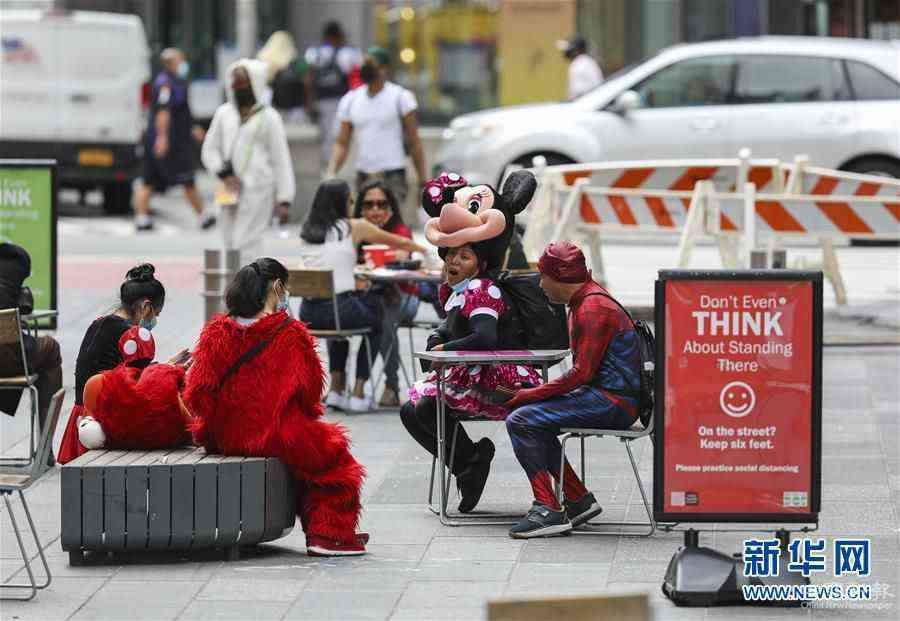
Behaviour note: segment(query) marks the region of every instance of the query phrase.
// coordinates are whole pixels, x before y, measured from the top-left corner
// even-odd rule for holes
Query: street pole
[[[256,0],[237,0],[236,11],[236,19],[237,45],[239,53],[242,58],[250,58],[255,57],[256,50],[257,28],[257,21]]]

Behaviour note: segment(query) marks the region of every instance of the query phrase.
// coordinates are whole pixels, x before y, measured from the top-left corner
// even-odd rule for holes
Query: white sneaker
[[[326,406],[340,410],[344,410],[348,409],[348,399],[346,395],[330,391],[329,391],[326,397],[325,402]]]
[[[368,397],[360,397],[350,396],[348,408],[351,412],[368,412],[374,410],[374,400]]]

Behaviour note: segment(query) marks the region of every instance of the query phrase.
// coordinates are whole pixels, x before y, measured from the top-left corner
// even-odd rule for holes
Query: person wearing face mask
[[[193,150],[193,141],[202,137],[202,128],[194,127],[189,103],[188,88],[189,64],[181,51],[175,48],[167,48],[159,55],[164,70],[154,79],[151,90],[151,108],[145,138],[143,179],[135,198],[135,223],[137,231],[147,231],[153,228],[149,205],[152,192],[165,193],[169,187],[180,185],[184,187],[186,197],[197,214],[202,229],[207,229],[215,224],[216,218],[211,210],[206,209],[195,186]]]
[[[57,462],[66,463],[82,454],[86,450],[78,440],[78,421],[84,414],[84,392],[87,381],[93,376],[116,367],[123,362],[119,344],[123,334],[135,325],[151,331],[156,325],[158,315],[162,312],[165,300],[165,288],[155,276],[155,267],[150,264],[142,264],[129,270],[120,288],[119,303],[114,311],[93,321],[88,328],[82,341],[76,362],[75,375],[75,404],[70,415],[57,457]],[[185,349],[170,360],[169,364],[178,364],[186,359],[187,353]]]
[[[227,101],[217,109],[203,144],[201,155],[205,168],[220,178],[227,189],[217,201],[222,208],[221,219],[224,244],[227,249],[237,249],[246,255],[259,256],[262,252],[262,239],[275,212],[281,223],[286,222],[295,193],[294,171],[281,115],[270,104],[271,92],[266,83],[267,64],[257,60],[241,59],[228,68]]]
[[[417,102],[413,93],[388,80],[389,54],[381,47],[370,47],[360,69],[360,77],[364,84],[344,95],[338,106],[337,118],[340,125],[325,178],[335,177],[346,161],[352,136],[357,135],[358,145],[356,184],[357,188],[372,178],[382,179],[395,195],[399,204],[404,206],[409,189],[406,176],[406,149],[412,158],[417,177],[416,188],[421,187],[426,175],[424,152],[418,135]]]
[[[364,554],[368,535],[356,532],[361,508],[360,489],[366,470],[351,456],[346,429],[323,420],[321,397],[324,387],[324,373],[313,338],[303,323],[290,317],[285,311],[289,294],[289,272],[279,261],[263,257],[240,269],[226,291],[227,314],[216,316],[204,328],[193,354],[193,366],[187,376],[183,402],[193,416],[191,427],[195,443],[210,451],[226,455],[278,457],[291,469],[298,485],[296,509],[306,535],[307,554],[318,556],[351,556]]]
[[[495,447],[489,438],[483,438],[476,443],[472,442],[459,421],[471,416],[503,420],[510,411],[504,404],[515,390],[541,384],[541,376],[530,365],[498,364],[471,367],[453,366],[444,378],[444,398],[449,414],[446,418],[445,438],[452,438],[456,432],[456,446],[453,463],[449,463],[450,455],[446,455],[451,472],[455,476],[461,498],[458,510],[463,513],[472,511],[478,503],[487,480]],[[448,315],[441,326],[428,337],[426,350],[441,351],[516,349],[516,343],[503,341],[501,335],[509,331],[499,329],[512,307],[501,290],[485,273],[489,248],[492,240],[448,248],[444,259],[446,282],[441,285],[439,297]],[[409,389],[410,400],[400,410],[402,423],[413,438],[432,455],[437,455],[437,372],[433,370]]]

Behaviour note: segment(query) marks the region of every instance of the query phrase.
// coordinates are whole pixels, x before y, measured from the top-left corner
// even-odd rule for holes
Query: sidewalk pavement
[[[658,533],[651,538],[576,536],[524,542],[508,539],[506,527],[443,527],[425,507],[430,460],[404,431],[395,411],[352,416],[329,412],[329,418],[349,427],[355,455],[368,469],[361,528],[372,535],[368,556],[355,559],[317,559],[306,556],[301,529],[230,564],[210,554],[99,559],[85,567],[70,567],[59,543],[60,517],[58,468],[26,494],[54,575],[52,585],[29,603],[1,602],[2,619],[484,619],[487,601],[497,598],[647,593],[658,619],[799,619],[898,618],[900,614],[900,396],[900,349],[893,347],[836,347],[825,349],[823,387],[823,507],[818,537],[870,537],[874,567],[870,578],[851,580],[873,585],[886,610],[828,610],[757,608],[678,609],[661,595],[660,586],[669,560],[682,541],[681,533]],[[98,257],[89,237],[62,236],[60,270],[61,340],[67,396],[65,415],[71,408],[74,362],[82,335],[91,320],[113,305],[120,277],[141,253],[155,262],[168,288],[167,303],[155,333],[161,360],[194,340],[203,320],[196,238],[191,252],[171,249],[179,244],[156,236],[148,241],[121,240],[132,251]],[[640,519],[643,505],[623,448],[611,439],[588,441],[587,484],[604,507],[604,519]],[[470,427],[474,437],[490,436],[497,445],[497,456],[480,509],[525,511],[531,502],[530,486],[514,459],[504,426],[477,422]],[[6,512],[0,509],[0,581],[24,576]],[[22,445],[27,423],[23,410],[15,419],[0,416],[0,447],[4,452]],[[728,553],[740,551],[743,533],[724,532],[725,526],[701,537],[701,543]],[[634,447],[645,487],[652,490],[652,447],[646,438]],[[404,364],[412,364],[404,345]]]

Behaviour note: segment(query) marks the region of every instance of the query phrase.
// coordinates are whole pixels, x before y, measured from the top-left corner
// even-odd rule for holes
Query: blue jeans
[[[384,364],[385,386],[397,392],[399,388],[398,370],[400,361],[399,352],[399,343],[397,335],[397,326],[402,322],[412,321],[415,317],[419,306],[419,299],[415,296],[400,292],[397,304],[391,304],[385,297],[381,297],[382,305],[382,323],[380,345],[380,352],[382,356],[386,356]],[[387,357],[388,349],[390,349],[390,355]]]
[[[550,473],[557,479],[561,458],[561,447],[558,437],[562,428],[589,428],[623,430],[629,428],[636,419],[628,410],[634,411],[636,400],[629,397],[610,397],[605,392],[590,386],[582,386],[572,391],[551,399],[526,405],[516,409],[505,419],[515,455],[532,483],[541,473]]]
[[[361,345],[357,353],[356,374],[357,380],[368,380],[370,373],[367,348],[374,360],[376,353],[374,345],[381,342],[381,322],[378,306],[378,298],[365,292],[349,291],[337,295],[338,316],[342,329],[372,328],[372,333],[363,339],[365,347]],[[332,299],[303,299],[300,308],[300,320],[308,324],[311,329],[330,330],[336,329]],[[345,372],[347,359],[349,354],[349,343],[347,339],[328,339],[329,372]]]

